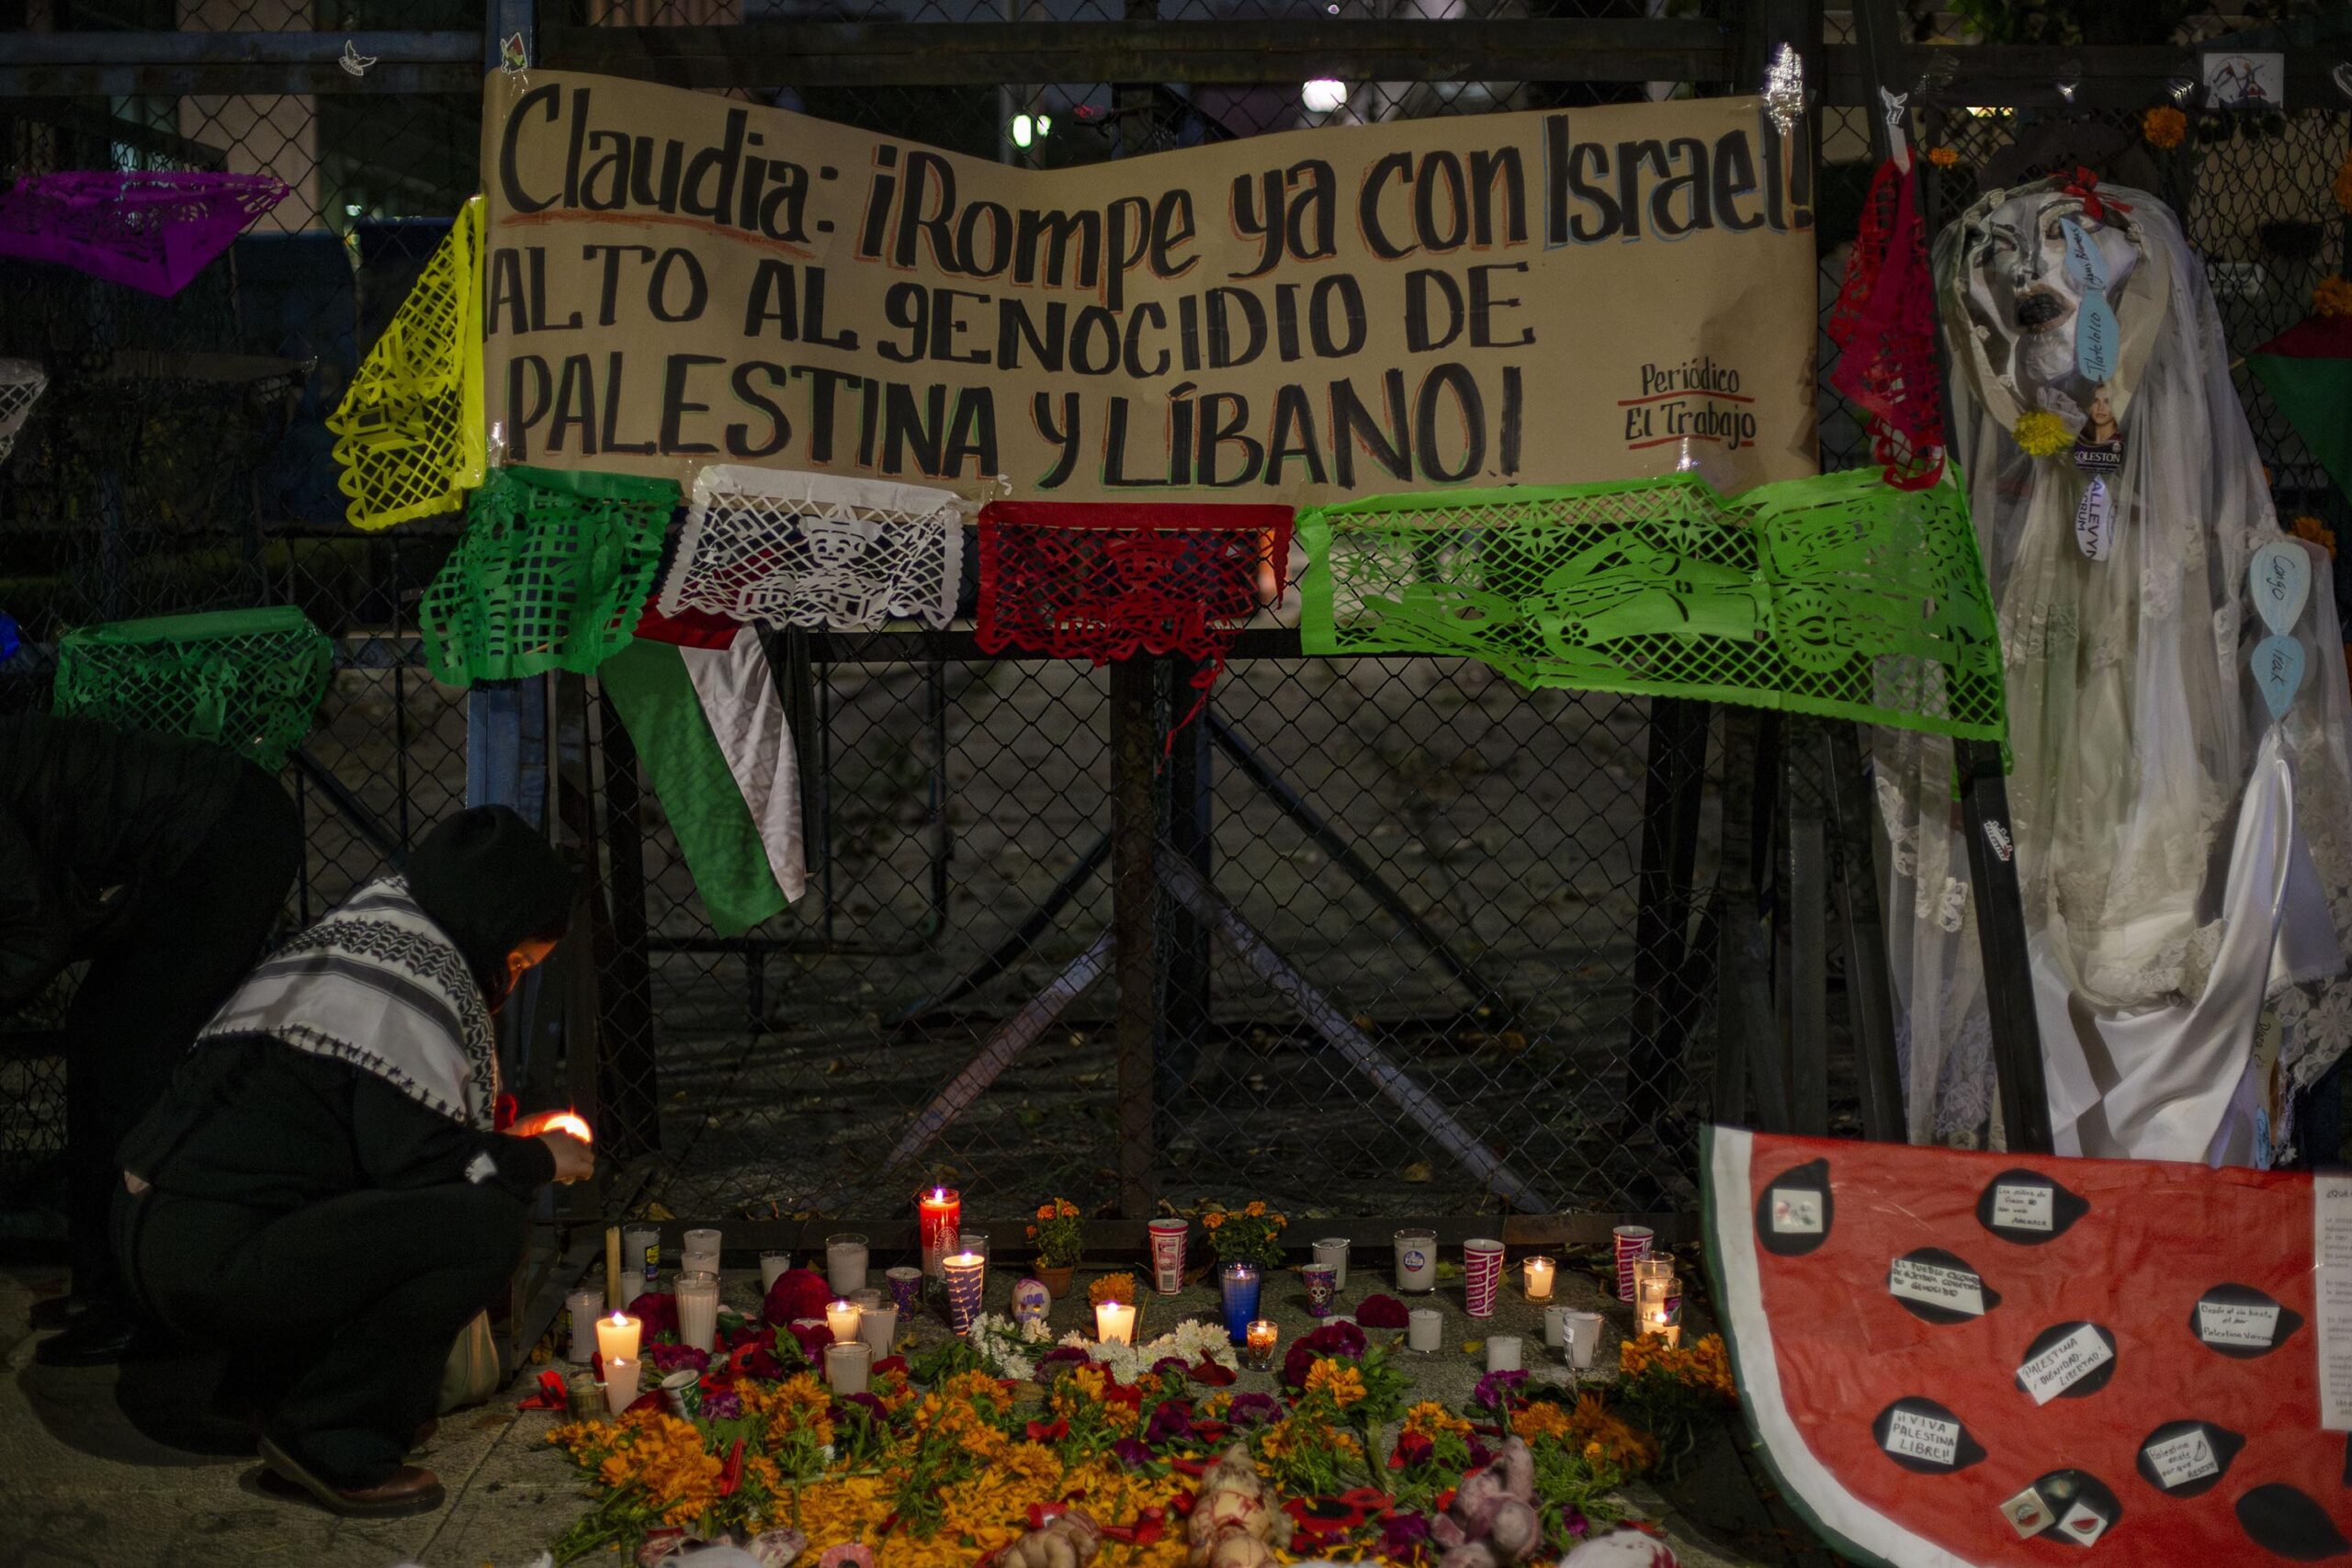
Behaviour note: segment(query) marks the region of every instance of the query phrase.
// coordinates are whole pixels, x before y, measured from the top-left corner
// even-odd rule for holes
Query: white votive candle
[[[867,1282],[868,1258],[866,1238],[863,1234],[844,1233],[828,1236],[826,1253],[829,1285],[836,1297],[845,1299],[854,1292],[865,1288]]]
[[[791,1269],[790,1252],[778,1250],[762,1251],[760,1258],[763,1293],[773,1288],[776,1279]]]
[[[1105,1344],[1132,1345],[1137,1310],[1135,1305],[1105,1301],[1096,1306],[1099,1340]]]
[[[575,1363],[585,1364],[598,1349],[595,1326],[605,1306],[602,1290],[590,1289],[572,1292],[565,1301],[570,1314],[571,1333],[567,1359]]]
[[[1351,1243],[1347,1237],[1319,1239],[1313,1243],[1313,1261],[1319,1265],[1329,1265],[1334,1269],[1334,1290],[1343,1291],[1346,1287]]]
[[[596,1326],[597,1350],[603,1360],[608,1364],[616,1359],[633,1360],[638,1358],[640,1337],[640,1319],[617,1312],[597,1319]]]
[[[1414,1309],[1408,1315],[1408,1348],[1416,1352],[1430,1353],[1439,1350],[1442,1337],[1442,1314],[1436,1309]]]
[[[858,1337],[860,1309],[853,1303],[844,1299],[832,1302],[826,1308],[826,1320],[836,1344],[846,1344],[855,1341]]]
[[[1487,1369],[1490,1372],[1522,1371],[1521,1338],[1515,1336],[1489,1336],[1486,1341]]]
[[[606,1357],[604,1361],[605,1402],[608,1414],[617,1418],[634,1402],[638,1395],[642,1362],[635,1358]]]
[[[858,1337],[870,1349],[874,1358],[885,1358],[890,1354],[894,1344],[899,1309],[893,1306],[860,1307]]]
[[[1545,1308],[1544,1315],[1545,1345],[1554,1348],[1565,1348],[1568,1343],[1567,1331],[1567,1319],[1571,1310],[1562,1305],[1553,1305]]]
[[[1522,1267],[1524,1292],[1529,1301],[1548,1301],[1553,1293],[1555,1272],[1555,1261],[1549,1257],[1537,1256],[1525,1258]]]
[[[836,1396],[866,1393],[872,1352],[870,1347],[859,1340],[847,1343],[838,1343],[825,1348],[825,1370],[828,1385]]]
[[[646,1293],[647,1282],[643,1271],[636,1269],[624,1269],[620,1275],[620,1291],[618,1299],[613,1303],[616,1311],[633,1305],[639,1297]]]

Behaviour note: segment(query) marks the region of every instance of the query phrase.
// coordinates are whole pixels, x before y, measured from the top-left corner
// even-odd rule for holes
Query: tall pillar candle
[[[1613,1227],[1612,1238],[1619,1299],[1629,1303],[1634,1300],[1634,1268],[1635,1262],[1649,1256],[1656,1234],[1647,1226],[1626,1224]]]
[[[658,1226],[647,1224],[624,1225],[622,1235],[622,1263],[624,1271],[633,1269],[642,1274],[647,1291],[656,1289],[660,1279],[660,1232]]]
[[[1261,1276],[1257,1267],[1245,1261],[1226,1264],[1220,1274],[1225,1324],[1231,1345],[1246,1345],[1248,1325],[1257,1317],[1261,1291]]]
[[[1164,1218],[1148,1221],[1148,1231],[1155,1292],[1164,1295],[1182,1292],[1189,1221],[1181,1218]]]
[[[708,1353],[715,1346],[719,1285],[715,1272],[681,1272],[675,1289],[680,1342],[687,1346]]]
[[[1485,1318],[1493,1314],[1499,1288],[1504,1261],[1504,1244],[1498,1240],[1488,1238],[1474,1238],[1464,1243],[1465,1310],[1472,1318]]]
[[[605,1266],[604,1286],[605,1298],[617,1302],[622,1270],[621,1250],[621,1232],[619,1226],[608,1226],[605,1233]]]
[[[961,1210],[959,1190],[937,1186],[918,1197],[918,1215],[922,1272],[935,1278],[942,1273],[942,1259],[956,1249],[960,1231]]]

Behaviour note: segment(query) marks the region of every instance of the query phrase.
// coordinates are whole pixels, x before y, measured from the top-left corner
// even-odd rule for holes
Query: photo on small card
[[[2004,1517],[2020,1538],[2030,1538],[2044,1530],[2053,1522],[2055,1516],[2035,1489],[2030,1487],[2001,1504]]]

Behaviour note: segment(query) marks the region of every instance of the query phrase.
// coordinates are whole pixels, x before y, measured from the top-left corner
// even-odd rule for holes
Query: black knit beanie
[[[466,809],[436,826],[410,853],[406,873],[411,891],[422,909],[460,949],[491,1009],[503,1004],[510,983],[508,953],[528,940],[559,940],[569,926],[575,878],[553,847],[516,812],[501,805]]]

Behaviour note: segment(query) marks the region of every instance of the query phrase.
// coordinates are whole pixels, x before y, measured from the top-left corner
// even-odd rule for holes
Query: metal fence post
[[[1113,922],[1115,950],[1120,1209],[1128,1220],[1148,1217],[1154,1203],[1156,1065],[1161,980],[1158,939],[1159,891],[1154,859],[1159,835],[1156,770],[1161,750],[1156,719],[1154,660],[1138,656],[1111,665],[1109,717],[1113,777]]]

